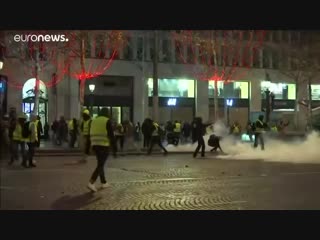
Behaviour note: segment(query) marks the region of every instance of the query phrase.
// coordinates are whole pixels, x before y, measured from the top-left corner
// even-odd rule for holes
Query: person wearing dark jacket
[[[155,122],[152,122],[152,126],[151,131],[152,135],[150,144],[148,152],[148,155],[150,155],[152,151],[154,144],[158,144],[161,149],[163,150],[165,155],[169,152],[163,147],[161,140],[161,130],[159,124]]]
[[[258,141],[260,141],[261,146],[261,150],[264,150],[264,140],[263,135],[267,126],[266,123],[263,122],[264,118],[263,114],[262,116],[261,114],[255,124],[255,133],[254,148],[257,148],[258,146]]]
[[[150,118],[146,118],[143,123],[141,127],[141,130],[144,137],[144,142],[143,146],[144,148],[148,148],[150,144],[151,138],[151,134],[152,134],[151,130],[152,126],[152,120]]]
[[[211,125],[211,123],[207,124],[205,124],[202,122],[202,118],[198,117],[193,124],[194,134],[193,138],[197,140],[198,141],[198,145],[193,154],[193,156],[195,159],[201,147],[201,156],[204,157],[205,155],[205,144],[203,136],[204,136],[206,132],[206,128]]]

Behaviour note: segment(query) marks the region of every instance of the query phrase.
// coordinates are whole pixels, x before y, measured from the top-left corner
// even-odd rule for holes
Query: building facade
[[[233,77],[227,83],[218,81],[218,110],[220,118],[226,120],[227,116],[227,102],[232,103],[228,111],[228,117],[231,122],[238,120],[244,128],[248,120],[253,120],[261,113],[265,105],[264,91],[269,88],[275,95],[275,109],[271,115],[274,120],[284,118],[294,122],[294,112],[296,100],[308,99],[308,84],[304,81],[297,85],[293,79],[282,73],[279,69],[279,62],[286,57],[280,58],[275,46],[300,41],[303,37],[303,33],[295,31],[267,31],[264,43],[255,58],[251,60],[249,69],[240,65],[235,67]],[[85,81],[84,105],[90,109],[95,116],[101,107],[109,107],[113,119],[117,121],[130,120],[134,122],[141,122],[147,117],[152,117],[153,71],[152,59],[154,36],[152,31],[130,31],[126,47],[118,51],[108,69],[101,76]],[[197,68],[201,69],[201,63],[197,62],[189,63],[181,63],[178,55],[184,54],[187,60],[189,52],[186,46],[178,49],[175,40],[168,31],[159,31],[159,61],[158,65],[159,93],[159,121],[163,123],[169,120],[191,121],[194,116],[200,116],[206,121],[214,121],[214,82],[197,79]],[[51,122],[63,115],[67,119],[80,116],[79,91],[79,80],[73,75],[64,74],[57,84],[40,84],[41,95],[40,114],[43,122]],[[14,106],[18,112],[23,111],[28,113],[33,109],[31,98],[35,96],[32,90],[33,77],[26,73],[19,58],[7,49],[4,67],[0,74],[8,79],[7,98],[7,109]],[[107,49],[103,49],[93,42],[100,38],[99,33],[92,32],[87,36],[85,65],[87,69],[110,63],[106,59],[110,58],[112,53]],[[43,70],[39,72],[39,77],[43,83],[51,82],[54,74],[60,74],[56,66],[65,64],[65,56],[61,53],[56,56],[56,64],[50,64]],[[312,89],[313,106],[320,106],[320,79],[313,82]],[[307,108],[300,106],[298,110],[297,126],[301,129],[305,128]],[[80,61],[75,57],[68,67],[68,72],[75,73],[80,69]],[[89,89],[89,85],[96,85],[93,93]],[[288,69],[292,68],[290,60],[285,60],[288,64]],[[199,51],[195,51],[195,59],[199,58]],[[7,34],[6,41],[13,35]]]

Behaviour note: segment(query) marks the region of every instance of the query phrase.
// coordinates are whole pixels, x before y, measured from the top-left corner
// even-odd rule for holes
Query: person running
[[[263,122],[264,118],[263,114],[262,116],[261,114],[255,124],[255,133],[254,148],[257,148],[258,146],[258,142],[260,142],[261,148],[261,150],[264,150],[264,138],[263,136],[265,131],[266,125],[267,124]]]
[[[110,147],[114,142],[114,136],[113,132],[112,121],[109,120],[108,115],[108,108],[102,108],[99,113],[97,118],[93,119],[91,123],[90,130],[90,138],[91,144],[95,153],[97,161],[97,166],[92,175],[87,186],[92,192],[96,192],[97,188],[95,186],[95,182],[99,176],[103,188],[110,187],[106,180],[105,176],[104,167],[108,157],[110,151]]]
[[[162,144],[161,139],[161,135],[163,131],[160,127],[159,124],[153,121],[151,131],[152,131],[150,144],[149,149],[147,154],[149,155],[153,152],[152,151],[154,144],[158,144],[159,147],[163,150],[165,155],[168,153],[168,152]]]
[[[201,157],[205,157],[205,144],[203,136],[206,134],[206,128],[211,125],[211,123],[207,124],[204,124],[201,117],[198,117],[194,123],[192,124],[194,124],[193,129],[194,127],[194,139],[196,139],[198,143],[198,145],[193,154],[193,157],[196,158],[198,153],[201,147]]]

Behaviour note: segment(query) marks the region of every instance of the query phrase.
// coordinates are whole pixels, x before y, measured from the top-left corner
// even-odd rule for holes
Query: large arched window
[[[29,116],[31,112],[32,113],[34,107],[35,89],[36,83],[36,79],[34,78],[30,78],[32,79],[27,80],[24,85],[22,91],[22,97],[23,103],[22,108],[23,112]],[[39,115],[41,119],[42,127],[48,120],[48,95],[47,88],[43,81],[40,80],[39,88],[40,92],[39,99],[39,106],[37,115]]]

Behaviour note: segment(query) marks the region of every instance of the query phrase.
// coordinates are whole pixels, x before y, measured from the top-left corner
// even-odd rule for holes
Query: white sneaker
[[[97,192],[97,190],[94,184],[88,183],[87,188],[91,190],[93,192]]]
[[[106,183],[104,184],[102,184],[101,187],[102,189],[106,188],[111,187],[110,184]]]

